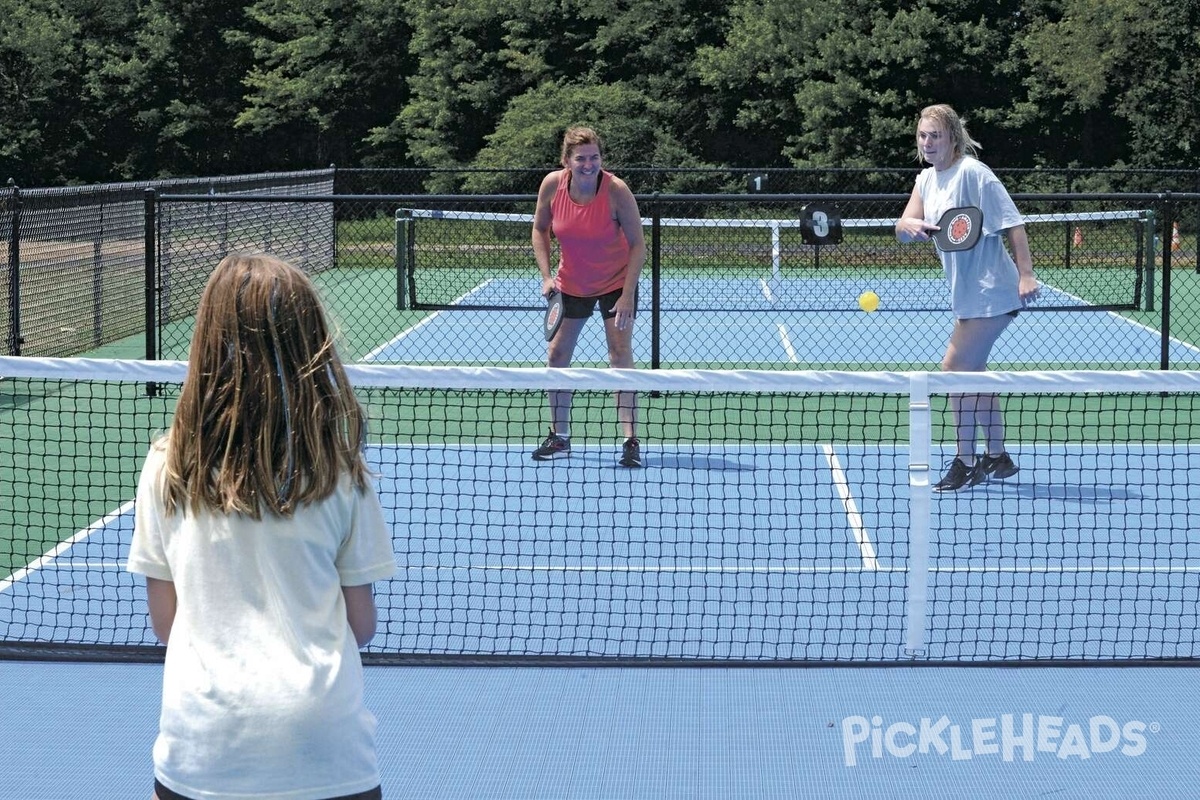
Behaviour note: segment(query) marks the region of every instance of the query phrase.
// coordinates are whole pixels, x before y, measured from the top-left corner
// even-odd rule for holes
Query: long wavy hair
[[[164,493],[168,514],[182,508],[244,514],[260,520],[264,511],[289,518],[298,506],[321,500],[333,493],[342,474],[348,473],[359,490],[366,490],[369,474],[362,454],[366,417],[343,370],[316,287],[298,268],[268,254],[233,254],[223,259],[210,276],[199,305],[186,375],[172,425],[166,435],[167,457]]]
[[[946,133],[953,144],[955,160],[965,155],[978,156],[978,151],[983,147],[970,136],[962,119],[951,106],[944,104],[937,104],[926,107],[921,112],[917,123],[918,127],[921,120],[928,119],[938,124]],[[917,152],[917,159],[919,163],[923,158],[918,139]]]

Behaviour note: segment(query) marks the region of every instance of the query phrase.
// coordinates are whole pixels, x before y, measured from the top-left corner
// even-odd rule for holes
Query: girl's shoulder
[[[930,165],[925,167],[918,172],[915,181],[918,192],[924,194],[926,188],[936,181],[936,168]]]
[[[166,460],[169,448],[169,434],[163,434],[154,438],[151,443],[147,453],[147,462],[151,462],[158,463]]]
[[[169,442],[167,435],[162,435],[153,440],[142,463],[140,483],[156,486],[160,492],[166,479]]]
[[[993,170],[987,165],[976,157],[967,155],[963,157],[961,170],[966,174],[973,174],[983,176],[989,178],[996,178]]]

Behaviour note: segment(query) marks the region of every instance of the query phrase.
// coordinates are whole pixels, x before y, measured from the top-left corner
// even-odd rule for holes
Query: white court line
[[[469,571],[553,572],[576,573],[685,573],[706,574],[710,573],[779,574],[852,574],[872,572],[881,573],[906,574],[910,570],[905,566],[879,566],[871,569],[863,565],[826,565],[804,564],[782,565],[748,565],[726,566],[698,564],[694,565],[578,564],[491,564],[454,566],[452,565],[404,565],[406,571],[434,571],[438,572]],[[928,573],[1041,574],[1179,573],[1183,574],[1200,573],[1200,563],[1175,566],[962,566],[930,567]]]
[[[831,445],[826,443],[821,446],[830,470],[831,479],[841,500],[848,524],[861,554],[864,568],[868,570],[877,570],[879,566],[876,553],[850,488],[846,474]]]
[[[1114,311],[1109,311],[1108,313],[1118,318],[1119,321],[1133,326],[1140,329],[1149,334],[1157,340],[1161,340],[1162,332],[1136,320],[1132,319]],[[1194,353],[1200,354],[1200,348],[1187,342],[1183,341],[1172,335],[1168,335],[1168,341]]]
[[[363,357],[363,361],[372,361],[381,353],[395,346],[407,337],[429,324],[444,312],[437,309],[414,325],[401,332],[391,340],[381,345],[368,353]],[[498,280],[494,278],[489,278],[474,288],[451,301],[451,305],[457,304],[482,291],[490,284]]]
[[[130,500],[101,519],[94,522],[86,528],[78,532],[23,568],[15,572],[8,578],[0,581],[0,593],[7,591],[13,584],[24,579],[35,571],[46,567],[60,555],[76,544],[85,540],[93,533],[106,527],[109,523],[133,509],[134,502]]]
[[[790,363],[798,363],[797,355],[790,338],[786,324],[781,323],[777,323],[777,327],[781,343]],[[760,279],[759,281],[762,294],[767,301],[773,305],[775,301],[774,295],[768,282],[764,279]]]
[[[1115,319],[1119,327],[1123,324],[1132,326],[1139,329],[1157,339],[1161,340],[1162,332],[1117,311],[1110,310],[1105,312],[1110,317]],[[1091,304],[1079,296],[1058,287],[1052,284],[1042,283],[1042,285],[1061,295],[1078,301],[1080,305],[1078,312],[1087,312]],[[1174,336],[1168,335],[1169,341],[1185,349],[1200,354],[1200,348],[1181,340]],[[1077,313],[1069,311],[1067,313]]]
[[[769,284],[765,279],[759,279],[760,288],[765,299],[772,304],[774,303],[774,298],[773,293]]]
[[[372,361],[381,353],[395,346],[404,339],[434,321],[443,311],[434,311],[414,325],[404,330],[391,340],[382,344],[362,357],[364,361]]]
[[[767,574],[848,573],[879,572],[906,573],[907,569],[899,567],[880,567],[876,569],[868,569],[860,565],[818,565],[814,564],[742,565],[730,566],[697,564],[693,565],[583,564],[491,564],[454,566],[417,564],[403,566],[407,571],[434,571],[441,572],[467,570],[482,571],[593,573],[682,573],[709,574],[724,573]]]
[[[778,331],[782,344],[790,362],[795,364],[798,361],[796,352],[789,338],[787,327],[782,323],[777,323]]]

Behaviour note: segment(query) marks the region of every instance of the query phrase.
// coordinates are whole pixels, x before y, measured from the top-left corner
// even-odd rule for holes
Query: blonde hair
[[[592,128],[584,126],[572,126],[566,130],[562,141],[561,158],[561,164],[565,167],[569,166],[571,150],[578,146],[588,144],[595,144],[600,150],[603,156],[603,144],[601,138]]]
[[[165,505],[169,514],[185,506],[198,513],[202,508],[225,513],[242,513],[259,520],[264,510],[288,518],[299,505],[315,502],[332,494],[342,473],[348,473],[359,490],[366,489],[368,472],[362,454],[366,417],[343,370],[316,288],[305,274],[286,262],[268,254],[234,254],[223,258],[210,277],[199,304],[186,377],[166,441]]]
[[[978,150],[983,147],[970,136],[963,121],[951,106],[944,104],[936,104],[924,108],[921,112],[917,124],[927,119],[936,123],[945,131],[952,141],[956,160],[964,155],[970,155],[977,158]],[[922,154],[918,141],[917,154],[918,163],[922,160]]]

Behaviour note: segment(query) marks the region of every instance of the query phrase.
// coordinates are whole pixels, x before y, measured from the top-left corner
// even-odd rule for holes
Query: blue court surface
[[[819,368],[821,364],[897,365],[940,363],[952,321],[949,310],[898,311],[929,296],[937,298],[935,309],[949,308],[943,280],[849,281],[795,281],[792,289],[771,288],[767,282],[733,281],[673,282],[665,285],[663,309],[671,309],[671,294],[710,298],[711,309],[700,311],[662,311],[660,357],[663,364],[797,364]],[[1045,368],[1132,368],[1125,365],[1153,366],[1159,363],[1162,344],[1160,333],[1116,312],[1089,310],[1032,310],[1019,316],[995,345],[991,362]],[[372,351],[366,361],[414,363],[537,364],[546,361],[540,311],[490,311],[474,309],[431,312],[427,318]],[[476,304],[540,304],[538,283],[495,278],[467,295]],[[575,363],[608,363],[603,331],[598,316],[584,330],[575,354]],[[643,286],[634,339],[635,358],[647,363],[651,353],[651,327],[647,288]],[[838,298],[827,311],[789,311],[783,295],[810,292],[821,298]],[[1200,363],[1200,348],[1171,338],[1167,345],[1172,364],[1185,369]],[[1044,286],[1037,306],[1083,307],[1081,300]],[[856,299],[866,288],[878,291],[883,303],[879,312],[868,314],[858,309]]]
[[[1194,798],[1199,781],[1196,672],[1193,668],[929,668],[699,669],[373,667],[366,669],[366,699],[379,720],[378,743],[385,797],[437,800],[649,800],[841,798]],[[0,738],[0,799],[149,798],[161,676],[160,666],[0,662],[0,711],[5,721]]]
[[[382,623],[372,649],[399,653],[829,661],[904,661],[911,581],[906,447],[819,445],[646,448],[643,470],[617,467],[615,447],[580,446],[567,461],[532,463],[526,448],[482,446],[387,446],[371,451],[385,512],[393,528],[400,575],[375,587]],[[1200,493],[1200,450],[1170,445],[1012,445],[1011,452],[1026,467],[1015,478],[933,498],[927,542],[929,603],[921,618],[931,660],[1190,658],[1200,650],[1195,601],[1200,594],[1200,540],[1193,516]],[[16,639],[104,644],[153,644],[139,580],[122,571],[133,529],[132,503],[127,503],[0,585],[0,619]],[[533,521],[537,498],[553,498],[581,511]]]
[[[641,471],[619,469],[615,442],[578,442],[568,461],[531,463],[527,446],[377,445],[370,450],[396,543],[400,574],[377,589],[382,626],[370,650],[426,655],[484,652],[725,660],[728,666],[369,666],[367,700],[376,713],[386,798],[752,798],[1195,797],[1200,784],[1197,673],[1191,667],[1087,665],[1091,660],[1192,659],[1199,650],[1200,540],[1192,511],[1200,506],[1200,453],[1183,444],[1010,444],[1022,470],[1015,478],[932,499],[925,574],[912,571],[907,448],[901,444],[661,445],[650,440]],[[148,797],[162,670],[158,665],[0,661],[0,800]],[[141,583],[123,570],[132,531],[132,505],[125,503],[0,584],[0,620],[14,638],[106,644],[152,644]],[[949,329],[947,312],[864,313],[849,310],[822,314],[681,312],[663,326],[663,361],[718,364],[730,358],[722,343],[741,341],[736,359],[749,363],[938,361]],[[438,312],[373,352],[374,361],[541,363],[546,355],[535,312]],[[1105,311],[1023,313],[997,345],[996,361],[1109,363],[1158,360],[1159,334]],[[901,659],[915,623],[933,660],[1063,659],[1082,666],[880,666]],[[530,522],[540,499],[565,496],[590,513]],[[599,323],[586,326],[576,362],[606,362]],[[909,600],[914,578],[928,586],[928,603],[913,621]],[[641,359],[649,351],[649,324],[640,318],[634,344]],[[1197,363],[1195,348],[1172,342],[1178,363]],[[778,659],[822,663],[811,667],[771,666]]]
[[[1190,667],[939,667],[830,665],[815,667],[373,667],[367,670],[367,697],[380,720],[379,744],[388,798],[1195,797],[1198,696]],[[619,470],[612,445],[582,445],[567,461],[539,465],[518,447],[378,447],[372,453],[396,535],[400,576],[377,587],[383,624],[373,648],[438,653],[471,648],[728,658],[897,658],[904,638],[908,547],[904,448],[821,445],[649,448],[642,471]],[[1017,478],[934,499],[930,536],[929,656],[1119,658],[1195,654],[1200,542],[1188,517],[1200,485],[1200,455],[1180,446],[1022,446],[1012,448],[1025,469]],[[2,798],[146,797],[161,672],[160,666],[0,662]],[[0,615],[31,638],[150,643],[141,584],[122,570],[133,522],[126,504],[0,586]],[[527,501],[565,486],[598,513],[530,526]],[[1175,468],[1168,484],[1143,471],[1164,461]],[[107,628],[105,619],[126,619],[129,628]],[[476,495],[468,486],[504,488]]]

